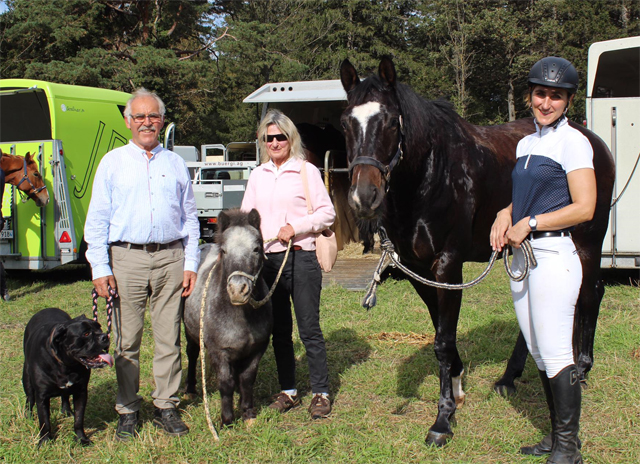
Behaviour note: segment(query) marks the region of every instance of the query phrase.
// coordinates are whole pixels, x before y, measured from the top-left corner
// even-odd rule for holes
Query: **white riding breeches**
[[[575,308],[582,281],[582,265],[571,237],[546,237],[530,240],[538,265],[531,270],[529,276],[521,282],[511,282],[511,290],[518,322],[527,344],[528,349],[534,359],[539,370],[546,371],[548,378],[552,378],[564,368],[574,363],[572,342]],[[518,273],[522,272],[524,261],[522,249],[514,249],[514,255],[511,267],[514,272]]]

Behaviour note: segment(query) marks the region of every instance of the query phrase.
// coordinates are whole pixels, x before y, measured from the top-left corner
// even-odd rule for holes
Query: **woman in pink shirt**
[[[322,279],[322,273],[316,257],[315,242],[317,234],[334,223],[335,211],[317,168],[308,162],[306,168],[312,214],[308,213],[304,187],[301,174],[301,166],[306,162],[299,133],[292,121],[280,111],[270,110],[260,124],[258,131],[258,139],[261,155],[261,165],[252,172],[242,203],[242,210],[258,209],[261,217],[261,232],[265,239],[275,239],[264,246],[267,257],[263,274],[267,284],[272,285],[283,262],[288,242],[293,241],[290,253],[272,298],[274,323],[272,342],[276,359],[279,380],[282,391],[274,396],[271,407],[283,413],[300,404],[295,381],[295,360],[292,336],[293,326],[291,308],[292,299],[300,337],[306,349],[313,397],[309,409],[312,419],[327,417],[331,411],[327,362],[325,343],[319,321],[319,308]]]

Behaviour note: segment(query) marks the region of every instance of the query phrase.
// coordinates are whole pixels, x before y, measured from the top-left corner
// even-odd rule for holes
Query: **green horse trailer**
[[[106,152],[128,143],[129,133],[124,121],[123,110],[130,95],[122,92],[81,86],[67,85],[27,79],[0,79],[0,146],[2,152],[22,156],[28,152],[35,156],[50,196],[50,202],[44,207],[37,207],[33,201],[22,201],[15,187],[6,184],[2,207],[5,224],[0,236],[0,257],[6,269],[48,269],[84,258],[83,231],[96,167]]]

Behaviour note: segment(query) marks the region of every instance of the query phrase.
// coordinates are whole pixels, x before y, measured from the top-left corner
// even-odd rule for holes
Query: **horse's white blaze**
[[[362,132],[362,138],[364,139],[366,135],[366,131],[369,119],[380,112],[381,106],[379,102],[370,102],[357,106],[352,109],[352,116],[359,122]]]
[[[464,403],[465,397],[465,393],[462,388],[462,375],[464,372],[463,370],[460,375],[456,377],[452,377],[452,383],[453,393],[456,403],[456,405],[459,409]]]
[[[255,235],[254,235],[244,228],[238,227],[233,227],[227,232],[228,236],[226,243],[226,248],[229,250],[235,250],[244,255],[248,253],[248,251],[253,249],[255,242]]]

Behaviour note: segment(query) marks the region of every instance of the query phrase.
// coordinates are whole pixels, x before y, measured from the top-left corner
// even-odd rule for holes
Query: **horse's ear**
[[[218,216],[217,224],[218,228],[218,230],[222,232],[223,231],[229,226],[230,222],[230,218],[226,212],[225,211],[221,211]]]
[[[248,219],[249,224],[258,230],[260,230],[260,228],[261,220],[259,212],[255,209],[253,209],[249,212]]]
[[[395,87],[396,81],[396,72],[395,67],[391,58],[385,55],[382,59],[379,65],[379,77],[388,84],[389,87]]]
[[[347,94],[361,82],[357,74],[355,67],[350,63],[348,59],[345,59],[342,63],[340,69],[340,76],[343,87]]]
[[[27,163],[30,163],[32,159],[32,154],[31,156],[30,152],[27,152],[25,155],[25,159]]]

